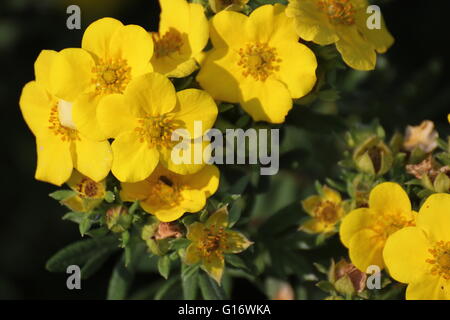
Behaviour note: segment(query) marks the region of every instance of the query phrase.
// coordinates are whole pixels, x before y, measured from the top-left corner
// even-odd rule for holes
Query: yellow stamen
[[[389,213],[387,214],[379,215],[373,228],[380,240],[383,241],[387,240],[388,237],[395,232],[403,228],[410,226],[414,226],[415,224],[414,220],[408,220],[402,215],[398,213]]]
[[[51,109],[50,113],[49,122],[49,129],[57,136],[61,136],[61,140],[64,141],[70,142],[71,141],[80,140],[79,136],[78,135],[77,130],[75,130],[62,124],[60,118],[61,118],[59,110],[59,103],[56,103]]]
[[[426,262],[432,265],[431,274],[437,276],[442,277],[446,280],[450,280],[450,241],[444,242],[445,241],[440,241],[435,244],[433,248],[429,249],[429,253],[433,256],[431,259],[427,259]]]
[[[238,52],[240,56],[240,60],[238,61],[238,65],[243,68],[243,73],[244,77],[252,76],[255,80],[264,82],[268,77],[279,70],[279,64],[282,60],[278,58],[277,52],[275,48],[271,47],[266,43],[251,43],[247,44],[245,48],[240,48]]]
[[[339,209],[338,205],[330,201],[326,200],[321,202],[320,202],[318,206],[314,209],[314,216],[319,220],[326,224],[330,224],[332,225],[336,223],[339,219]]]
[[[158,146],[163,147],[170,147],[175,143],[171,139],[172,133],[181,126],[178,122],[173,120],[171,115],[165,114],[166,115],[155,117],[148,116],[138,119],[139,126],[134,129],[140,137],[140,142],[142,143],[146,142],[149,148],[153,148]]]
[[[185,186],[179,184],[177,178],[167,173],[164,175],[152,175],[149,181],[152,186],[152,189],[147,201],[158,207],[163,207],[172,208],[178,205],[182,199],[181,192]]]
[[[80,183],[77,184],[75,188],[76,190],[82,198],[86,197],[87,198],[101,198],[103,195],[96,182],[86,177],[82,179]]]
[[[119,93],[123,93],[127,85],[131,79],[131,69],[127,64],[126,60],[120,59],[110,59],[106,60],[100,59],[92,71],[97,76],[91,81],[95,84],[97,93],[101,95],[106,94]]]
[[[174,28],[170,28],[162,37],[159,33],[152,33],[152,37],[154,42],[155,47],[154,51],[157,58],[165,57],[176,52],[180,53],[183,43],[182,35]]]
[[[355,16],[355,10],[350,0],[319,0],[318,5],[319,9],[326,13],[329,19],[332,24],[353,25],[355,22],[354,14]]]
[[[205,232],[206,236],[201,240],[199,244],[199,248],[202,252],[202,255],[209,261],[212,255],[217,256],[221,256],[228,247],[227,244],[227,235],[223,226],[217,227],[216,225],[212,225],[208,228],[205,228]]]

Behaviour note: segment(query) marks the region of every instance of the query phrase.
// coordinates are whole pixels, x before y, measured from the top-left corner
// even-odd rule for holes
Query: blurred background
[[[107,263],[105,267],[90,279],[82,282],[82,290],[66,290],[66,274],[53,274],[45,271],[45,263],[53,253],[70,243],[80,239],[77,226],[60,218],[67,210],[47,196],[56,187],[33,180],[36,161],[34,138],[24,122],[19,109],[18,102],[23,85],[34,78],[33,64],[41,49],[60,50],[64,48],[80,46],[83,30],[94,20],[107,16],[119,19],[125,24],[138,24],[149,30],[157,30],[159,7],[156,0],[1,0],[0,5],[0,92],[2,113],[0,129],[1,153],[0,162],[1,176],[0,243],[0,299],[104,299],[113,262]],[[386,55],[380,58],[376,72],[343,71],[338,77],[337,85],[341,98],[336,104],[340,115],[357,117],[365,123],[377,117],[387,131],[402,130],[408,124],[418,125],[424,119],[434,120],[443,137],[450,132],[446,116],[450,109],[450,71],[447,21],[450,14],[450,3],[442,1],[438,4],[433,2],[392,0],[388,1],[378,1],[390,31],[397,41]],[[334,175],[333,169],[339,156],[333,147],[332,133],[328,130],[306,123],[297,147],[303,151],[296,170],[296,179],[277,192],[285,194],[283,199],[273,192],[269,198],[257,200],[252,212],[265,206],[267,199],[276,199],[278,209],[310,193],[312,181]],[[66,8],[73,3],[81,7],[82,30],[67,30],[66,25]],[[241,289],[233,294],[235,298],[259,298],[264,297],[244,281],[237,284]],[[144,282],[154,279],[150,277],[140,279]],[[270,188],[277,188],[275,179]],[[308,253],[319,257],[321,252]],[[298,121],[293,117],[287,122]],[[337,251],[335,256],[345,254]]]

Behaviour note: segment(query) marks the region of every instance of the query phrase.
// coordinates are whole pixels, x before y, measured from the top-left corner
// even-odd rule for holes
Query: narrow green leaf
[[[61,201],[76,195],[77,194],[75,191],[71,190],[59,190],[49,194],[50,197],[56,200]]]
[[[62,249],[49,259],[46,265],[46,269],[51,272],[65,272],[69,265],[78,265],[80,266],[87,262],[90,258],[97,254],[99,250],[103,250],[107,247],[112,249],[117,247],[118,243],[116,238],[112,237],[104,237],[102,238],[95,238],[76,242]]]
[[[183,296],[185,300],[192,300],[196,299],[197,295],[198,287],[198,272],[199,268],[198,265],[188,265],[183,263],[181,267],[181,276],[182,282]]]
[[[134,270],[125,266],[125,259],[124,254],[121,259],[117,262],[114,268],[110,279],[108,288],[107,293],[107,300],[121,300],[125,299],[128,293],[130,287],[134,278]]]
[[[81,222],[84,218],[86,214],[81,212],[69,212],[63,216],[62,219],[63,220],[68,220],[78,224],[82,223]]]
[[[98,271],[115,250],[117,248],[106,248],[102,250],[100,250],[87,261],[84,265],[81,270],[81,274],[83,280],[88,278]]]
[[[205,273],[201,273],[200,275],[199,273],[199,285],[202,295],[205,300],[224,300],[226,299],[226,295],[223,289],[224,288],[219,287],[217,283],[210,277]]]
[[[166,256],[161,256],[158,261],[158,270],[162,277],[166,279],[167,280],[169,276],[170,270],[170,259],[168,255],[164,255]]]

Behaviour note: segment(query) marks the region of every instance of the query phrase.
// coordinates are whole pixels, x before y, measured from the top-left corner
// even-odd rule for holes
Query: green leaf
[[[182,282],[183,296],[185,300],[193,300],[197,298],[198,285],[199,265],[188,265],[183,263],[181,267],[181,276]]]
[[[161,256],[158,261],[158,270],[162,277],[166,279],[167,280],[169,276],[170,270],[170,259],[168,255],[164,255],[166,256]]]
[[[134,212],[138,209],[140,205],[139,201],[134,201],[136,202],[132,202],[134,203],[130,206],[129,211],[130,214],[134,214]]]
[[[62,218],[62,220],[68,220],[78,224],[82,223],[81,222],[84,218],[86,214],[81,212],[67,212]]]
[[[227,263],[237,268],[246,270],[248,271],[249,269],[243,259],[242,260],[239,256],[232,254],[228,254],[230,255],[225,255],[225,259]]]
[[[117,248],[118,243],[116,238],[112,237],[104,237],[102,238],[95,238],[76,242],[62,249],[49,259],[46,265],[46,269],[51,272],[65,272],[69,265],[82,265],[87,262],[90,258],[94,256],[101,250],[108,248],[113,249]]]
[[[92,221],[90,219],[88,215],[86,215],[80,223],[79,226],[79,231],[82,237],[89,231],[92,225]]]
[[[232,203],[231,208],[229,211],[229,215],[228,220],[229,218],[229,228],[232,228],[235,224],[240,218],[243,211],[245,207],[245,202],[243,198],[238,199]]]
[[[321,290],[325,292],[330,293],[334,291],[335,291],[334,287],[330,282],[326,281],[321,281],[317,283],[316,286],[321,289]]]
[[[122,255],[121,259],[117,262],[114,268],[110,279],[108,288],[107,293],[107,300],[121,300],[125,299],[128,293],[130,287],[134,278],[134,270],[125,266],[125,255]]]
[[[110,256],[115,250],[117,248],[106,248],[102,250],[100,250],[90,258],[89,259],[84,265],[81,270],[81,273],[82,279],[87,279],[99,270]]]
[[[223,289],[224,288],[219,287],[215,280],[214,280],[205,273],[201,273],[200,275],[199,273],[199,285],[202,295],[205,300],[224,300],[226,299],[226,295]]]
[[[59,190],[49,194],[50,197],[56,200],[61,201],[67,199],[76,195],[77,194],[75,191],[71,190]]]
[[[107,191],[104,198],[106,202],[110,203],[114,202],[115,198],[115,194],[113,192],[109,191]]]

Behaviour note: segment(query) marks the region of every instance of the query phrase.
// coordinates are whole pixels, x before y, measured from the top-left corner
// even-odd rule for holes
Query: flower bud
[[[119,233],[123,232],[128,229],[131,225],[132,220],[132,216],[128,212],[127,208],[123,206],[116,206],[108,209],[106,213],[106,222],[107,226],[112,232]]]
[[[363,172],[375,175],[382,175],[386,173],[391,167],[393,162],[393,158],[392,153],[388,146],[377,136],[372,136],[367,138],[363,143],[356,148],[353,154],[353,159],[358,169]]]
[[[333,262],[329,272],[329,280],[334,286],[337,291],[342,294],[349,295],[362,292],[365,288],[366,281],[367,277],[365,273],[357,269],[353,264],[343,259],[336,264]]]

